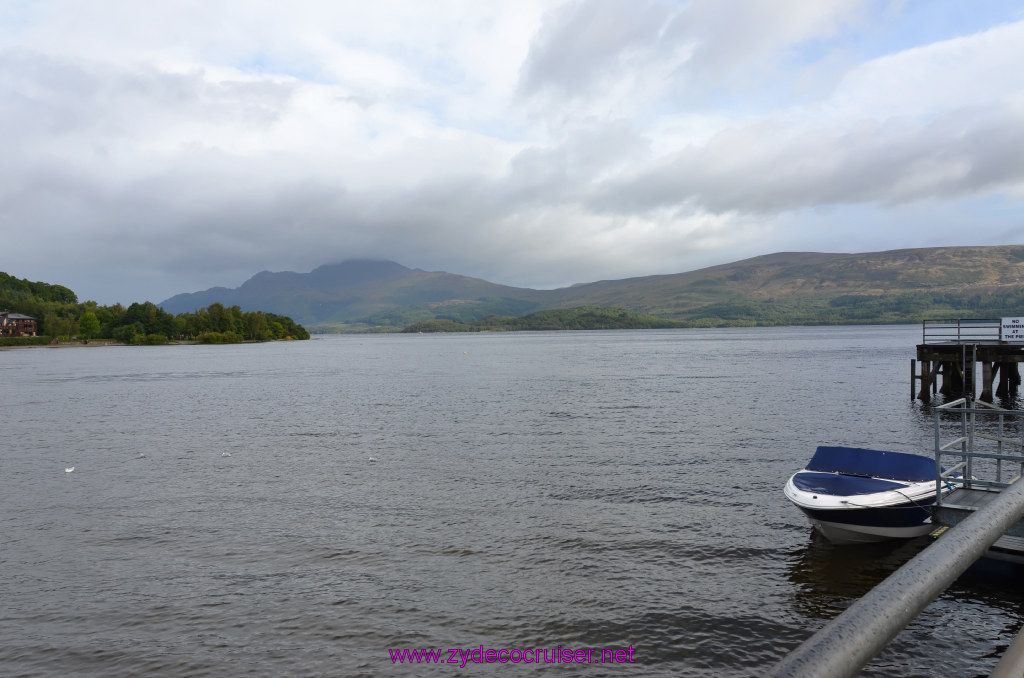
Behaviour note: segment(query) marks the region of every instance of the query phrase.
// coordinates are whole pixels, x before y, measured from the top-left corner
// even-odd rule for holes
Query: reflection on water
[[[811,619],[830,620],[848,606],[850,602],[862,596],[917,554],[931,542],[930,537],[872,543],[835,545],[815,531],[809,528],[810,534],[806,547],[799,548],[790,559],[788,579],[794,586],[794,599],[802,614]]]

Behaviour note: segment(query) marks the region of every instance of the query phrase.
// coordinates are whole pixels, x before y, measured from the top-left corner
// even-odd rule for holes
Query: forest
[[[658,314],[637,313],[620,307],[589,306],[541,311],[518,317],[492,315],[477,321],[464,321],[454,318],[438,318],[408,325],[404,332],[460,332],[595,329],[622,329],[779,326],[794,325],[887,324],[919,323],[925,319],[974,318],[995,318],[1024,315],[1024,290],[1002,291],[985,293],[919,292],[884,295],[845,295],[828,298],[800,298],[733,301],[706,305],[693,310],[683,318],[670,319]]]
[[[896,324],[919,323],[926,319],[981,318],[995,318],[1024,315],[1024,289],[1004,290],[992,292],[969,292],[925,291],[875,295],[853,294],[814,299],[797,297],[775,300],[747,300],[705,305],[691,312],[685,322],[690,326],[724,326],[732,324],[746,324],[752,326],[850,324]]]
[[[284,339],[309,339],[309,333],[289,317],[260,311],[242,311],[239,306],[227,307],[217,302],[189,313],[171,314],[151,302],[134,303],[126,308],[122,305],[102,306],[93,301],[79,302],[76,294],[64,286],[25,280],[0,272],[0,309],[37,318],[39,339],[34,342],[3,340],[7,344],[43,343],[54,339],[66,341],[79,340],[107,339],[133,345],[167,343],[171,341],[195,341],[205,343],[237,343],[245,341],[268,341]]]
[[[622,308],[588,306],[566,309],[555,309],[536,312],[521,317],[491,316],[472,322],[463,322],[447,319],[436,319],[409,325],[402,332],[470,332],[495,331],[582,330],[623,329],[648,329],[686,327],[685,323],[651,315],[632,312]]]

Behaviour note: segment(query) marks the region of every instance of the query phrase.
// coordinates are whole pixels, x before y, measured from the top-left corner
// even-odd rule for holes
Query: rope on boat
[[[867,509],[871,508],[876,509],[895,509],[908,508],[904,506],[875,506],[859,504],[848,500],[843,500],[843,503],[854,507]],[[916,507],[926,510],[930,510],[930,504],[921,504],[916,500],[899,490],[889,490],[902,496]]]

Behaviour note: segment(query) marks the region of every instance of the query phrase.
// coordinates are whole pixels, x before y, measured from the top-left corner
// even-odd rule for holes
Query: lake
[[[4,444],[0,453],[0,674],[7,676],[375,676],[380,675],[757,676],[927,544],[929,538],[867,546],[833,546],[817,537],[781,489],[821,443],[932,453],[931,409],[910,399],[909,368],[920,326],[477,334],[326,336],[308,341],[226,346],[36,348],[0,351],[0,412]],[[862,672],[867,676],[987,676],[1024,622],[1024,594],[1001,583],[964,579],[947,591]],[[442,666],[396,661],[401,650],[441,649]],[[551,663],[580,650],[610,650],[608,663]],[[504,661],[472,661],[473,651],[505,650]],[[610,663],[619,649],[634,661]]]

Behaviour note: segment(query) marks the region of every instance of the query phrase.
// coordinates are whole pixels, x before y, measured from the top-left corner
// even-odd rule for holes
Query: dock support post
[[[922,402],[926,403],[930,402],[930,396],[934,389],[934,379],[932,375],[932,362],[924,359],[921,363],[920,389],[918,397]]]
[[[964,363],[951,361],[942,361],[942,368],[943,380],[941,392],[945,398],[969,396],[973,398],[975,394],[975,369],[973,363],[969,362]]]
[[[992,402],[993,363],[989,362],[982,362],[982,375],[981,400],[988,402]]]
[[[965,374],[958,362],[950,361],[943,361],[941,371],[943,376],[941,392],[945,398],[960,397],[965,394]]]
[[[999,378],[999,385],[996,392],[996,397],[1016,397],[1021,380],[1017,363],[1009,362],[1001,362],[998,364]]]
[[[910,366],[910,376],[911,400],[915,399],[915,387],[917,378],[916,371],[916,359],[911,359]]]
[[[976,367],[973,359],[963,361],[963,381],[961,395],[968,396],[973,400],[976,394]]]

